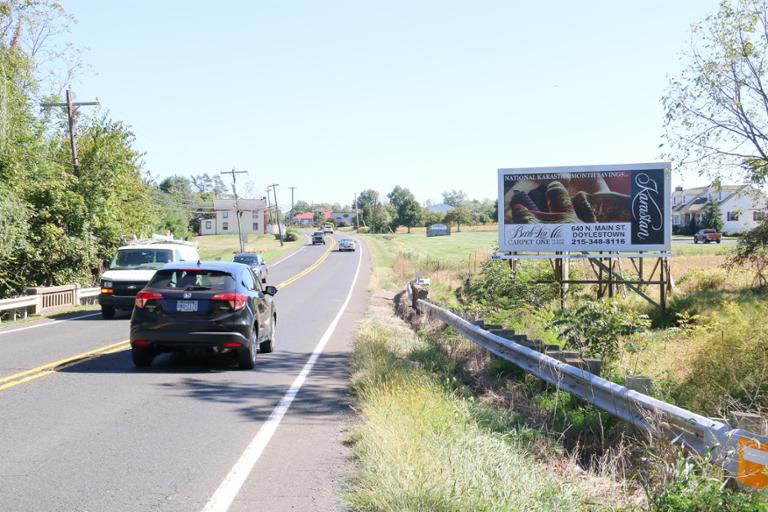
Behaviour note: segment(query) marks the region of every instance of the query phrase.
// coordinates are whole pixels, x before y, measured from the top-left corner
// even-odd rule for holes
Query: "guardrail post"
[[[730,413],[729,418],[729,423],[735,428],[750,431],[762,435],[766,435],[766,428],[763,419],[759,414],[735,411]]]
[[[428,290],[424,288],[419,286],[414,283],[411,285],[413,290],[412,297],[412,308],[418,312],[421,313],[418,306],[418,301],[421,299],[427,300],[428,296]]]
[[[627,376],[625,382],[625,387],[631,390],[633,390],[649,396],[650,396],[652,387],[652,381],[649,377],[641,376]]]

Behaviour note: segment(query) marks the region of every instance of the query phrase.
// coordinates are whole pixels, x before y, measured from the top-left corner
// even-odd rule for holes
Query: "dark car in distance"
[[[268,271],[264,258],[260,253],[239,253],[234,256],[233,261],[235,262],[244,264],[250,266],[257,278],[258,278],[264,283],[266,283]]]
[[[325,235],[323,231],[317,231],[312,234],[312,245],[321,244],[325,245],[326,241],[325,240]]]
[[[188,262],[172,263],[157,271],[146,287],[137,294],[130,324],[130,341],[133,361],[136,367],[149,367],[155,356],[161,352],[197,349],[207,349],[213,353],[234,352],[241,369],[253,369],[258,351],[268,353],[274,350],[277,315],[272,298],[278,290],[273,286],[263,287],[249,266],[240,263],[199,261],[195,264]]]

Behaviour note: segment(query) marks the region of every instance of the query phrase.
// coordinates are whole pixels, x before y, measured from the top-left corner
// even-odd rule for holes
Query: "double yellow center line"
[[[122,351],[130,347],[130,341],[126,339],[115,343],[94,349],[76,355],[41,365],[37,367],[8,376],[0,378],[0,392],[16,386],[51,374],[64,369],[95,359],[102,356]],[[313,264],[277,285],[278,289],[288,286],[316,269],[328,258],[337,242],[332,238],[331,244]]]

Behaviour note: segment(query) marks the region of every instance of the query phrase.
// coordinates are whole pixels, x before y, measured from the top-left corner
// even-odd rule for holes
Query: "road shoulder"
[[[354,418],[351,385],[352,352],[358,321],[364,316],[369,300],[367,288],[370,277],[369,253],[365,249],[359,277],[347,308],[328,343],[247,481],[230,507],[229,511],[271,510],[333,511],[349,509],[342,500],[355,471],[351,450],[346,443]]]

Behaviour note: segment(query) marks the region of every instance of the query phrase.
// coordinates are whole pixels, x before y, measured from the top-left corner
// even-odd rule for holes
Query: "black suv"
[[[247,265],[227,262],[181,262],[169,264],[157,271],[146,287],[137,294],[131,320],[130,340],[133,362],[138,367],[149,367],[155,355],[167,351],[203,348],[216,352],[235,351],[240,368],[250,369],[254,367],[257,352],[272,352],[275,347],[275,331],[277,317],[272,297],[278,290],[273,286],[263,286]]]
[[[323,231],[317,231],[312,234],[312,245],[321,244],[325,245],[325,235]]]

